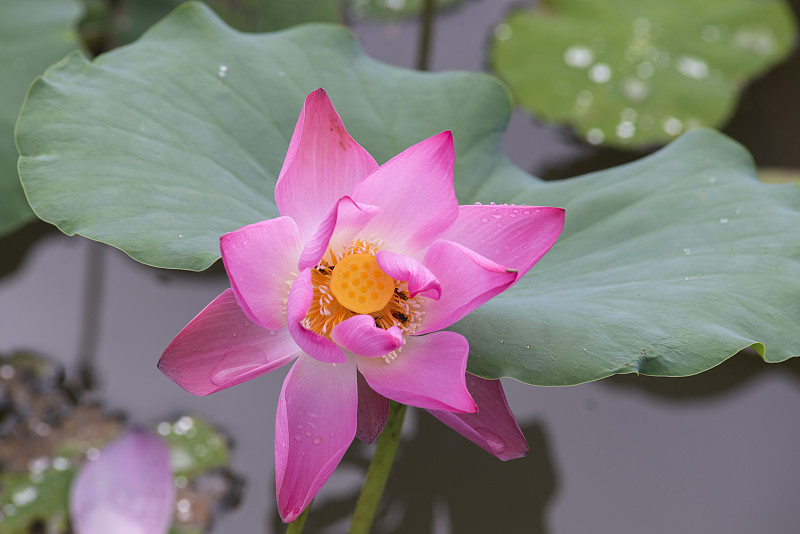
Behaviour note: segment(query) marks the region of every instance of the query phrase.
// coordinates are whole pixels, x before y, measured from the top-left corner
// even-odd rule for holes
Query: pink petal
[[[385,330],[376,326],[374,317],[368,315],[356,315],[337,324],[333,329],[331,339],[339,346],[358,355],[366,357],[378,357],[383,356],[403,346],[403,333],[399,327],[393,326]]]
[[[468,390],[478,406],[478,413],[459,414],[446,411],[430,410],[432,415],[493,455],[504,461],[522,457],[528,454],[529,447],[509,407],[501,384],[499,380],[488,380],[467,373],[466,378]]]
[[[383,430],[388,419],[389,409],[390,404],[388,399],[377,393],[369,386],[362,375],[359,371],[357,380],[358,388],[358,416],[356,436],[363,442],[369,444],[373,443]]]
[[[556,242],[564,226],[565,211],[561,208],[529,206],[483,205],[459,206],[459,214],[454,224],[442,234],[440,238],[458,243],[497,263],[519,271],[518,278],[525,274]]]
[[[506,268],[457,243],[438,239],[429,249],[423,262],[437,278],[441,284],[442,294],[439,300],[427,300],[424,305],[419,334],[440,330],[454,323],[491,298],[502,292],[515,282],[518,272]]]
[[[251,320],[265,328],[274,329],[282,328],[285,324],[283,305],[288,293],[288,282],[293,280],[302,247],[297,226],[291,218],[281,217],[249,225],[222,236],[220,242],[222,258],[238,303]]]
[[[303,241],[307,240],[322,219],[340,198],[349,194],[360,181],[378,167],[374,159],[349,135],[326,93],[323,89],[318,89],[307,97],[296,126],[275,188],[275,199],[281,215],[289,216],[297,222]]]
[[[411,298],[418,294],[437,300],[441,297],[441,285],[434,275],[423,265],[412,258],[386,250],[382,250],[376,253],[376,261],[384,272],[396,280],[407,282]]]
[[[346,359],[341,349],[333,342],[302,325],[303,320],[308,312],[313,298],[313,289],[311,281],[311,271],[305,268],[295,280],[290,291],[287,303],[287,328],[295,342],[305,353],[322,362],[335,363],[343,363]]]
[[[74,532],[84,534],[165,534],[171,525],[175,498],[175,488],[170,466],[169,449],[161,438],[141,429],[134,429],[103,448],[99,459],[84,464],[72,483],[70,494],[70,510]]]
[[[357,396],[356,369],[352,358],[341,364],[323,363],[304,355],[298,359],[287,376],[280,394],[275,427],[275,453],[276,489],[279,513],[285,522],[290,522],[297,518],[310,503],[339,463],[352,441],[356,431],[357,419]]]
[[[389,250],[409,254],[421,251],[451,225],[458,215],[458,207],[454,189],[454,153],[452,136],[449,131],[434,136],[407,149],[382,166],[358,184],[351,196],[357,201],[382,207],[381,211],[367,226],[362,235],[377,235]]]
[[[362,229],[380,209],[374,206],[357,203],[345,195],[336,203],[314,231],[302,251],[298,266],[300,270],[316,266],[328,248],[335,230],[345,236],[340,244],[332,245],[335,250],[339,250],[341,246],[348,245],[357,232]]]
[[[477,408],[467,390],[464,377],[469,349],[466,339],[458,333],[443,331],[423,336],[408,336],[404,346],[395,359],[388,363],[383,358],[357,358],[358,368],[371,388],[381,395],[401,403],[428,409],[474,413]]]
[[[300,350],[284,327],[277,331],[264,329],[250,321],[238,305],[232,289],[227,289],[196,316],[175,338],[161,356],[158,367],[165,375],[187,391],[195,395],[207,395],[251,379],[286,364],[299,354]]]

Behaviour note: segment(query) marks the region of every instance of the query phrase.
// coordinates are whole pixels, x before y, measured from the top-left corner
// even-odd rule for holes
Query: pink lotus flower
[[[165,534],[169,529],[174,511],[175,487],[171,471],[168,447],[162,439],[145,430],[135,429],[105,447],[97,460],[85,463],[73,481],[70,494],[70,507],[73,529],[77,534]]]
[[[443,132],[411,147],[381,166],[350,137],[323,89],[318,89],[307,97],[276,185],[275,199],[282,217],[248,225],[221,237],[222,258],[233,288],[222,293],[182,330],[162,355],[158,368],[188,392],[201,396],[238,384],[296,360],[282,386],[276,419],[275,458],[278,509],[284,521],[293,521],[307,506],[335,469],[355,435],[369,443],[376,438],[386,422],[389,400],[430,410],[435,416],[502,460],[526,455],[528,446],[509,410],[500,383],[465,374],[469,346],[463,335],[442,330],[515,283],[551,248],[563,228],[564,210],[549,207],[458,205],[454,191],[454,150],[451,132]]]

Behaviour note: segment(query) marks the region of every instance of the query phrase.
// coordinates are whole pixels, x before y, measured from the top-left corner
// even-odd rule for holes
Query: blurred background
[[[694,378],[664,379],[626,375],[573,387],[545,388],[504,381],[509,401],[532,448],[528,457],[503,464],[421,411],[410,409],[398,457],[374,532],[455,534],[510,532],[561,534],[586,532],[709,533],[796,533],[800,527],[800,460],[797,453],[800,436],[800,361],[768,365],[749,350]],[[6,357],[21,349],[38,353],[64,366],[67,380],[79,390],[92,385],[90,400],[100,400],[105,411],[127,414],[127,421],[148,424],[183,414],[198,416],[219,428],[232,442],[230,466],[237,482],[210,532],[271,533],[284,531],[275,512],[273,459],[274,413],[286,368],[205,398],[192,397],[156,370],[157,358],[181,328],[229,284],[219,265],[203,273],[161,271],[137,264],[115,249],[63,234],[41,222],[28,224],[0,239],[0,353]],[[737,78],[730,111],[716,126],[749,148],[766,179],[791,179],[800,167],[800,57],[793,37],[785,53],[746,80]],[[606,130],[602,140],[576,116],[554,120],[547,110],[536,113],[536,99],[517,95],[518,101],[535,102],[515,111],[503,146],[518,166],[543,179],[560,179],[639,159],[669,139],[639,141],[625,129]],[[534,4],[508,0],[447,1],[432,20],[427,68],[490,71],[501,64],[501,42],[510,40],[512,8],[530,10]],[[323,17],[345,18],[369,55],[387,63],[412,68],[420,67],[419,50],[424,28],[420,8],[386,0],[383,11],[411,10],[407,17],[368,11],[366,2],[355,2],[346,10],[325,11]],[[345,530],[373,448],[357,442],[315,501],[305,532],[337,533]],[[88,2],[82,31],[89,49],[103,50],[135,37],[137,26],[123,24],[125,31],[109,32],[116,3]],[[141,18],[144,27],[179,3],[163,1]],[[269,19],[243,18],[239,28],[258,23],[269,29]],[[504,76],[513,92],[514,70]],[[541,5],[536,13],[552,13],[553,6]],[[796,18],[800,1],[790,5]]]

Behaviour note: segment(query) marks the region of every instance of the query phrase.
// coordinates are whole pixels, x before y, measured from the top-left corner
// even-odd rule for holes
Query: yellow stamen
[[[358,314],[369,314],[374,318],[376,327],[386,329],[397,326],[406,334],[413,334],[417,329],[421,320],[422,297],[410,297],[406,282],[392,279],[381,270],[374,257],[379,245],[370,241],[355,240],[338,255],[329,249],[318,265],[311,271],[314,296],[308,312],[303,321],[304,326],[329,339],[335,325]],[[384,358],[388,363],[397,357],[396,353],[391,353]],[[360,287],[366,287],[368,291],[362,292]],[[356,279],[360,280],[358,284],[351,283]],[[359,296],[364,296],[364,301],[359,301]],[[350,296],[350,289],[354,292],[355,296]],[[361,273],[367,274],[364,279]]]
[[[382,310],[388,303],[394,293],[395,281],[381,270],[374,256],[369,254],[355,254],[342,258],[337,264],[330,281],[330,290],[342,306],[359,314],[368,314]]]

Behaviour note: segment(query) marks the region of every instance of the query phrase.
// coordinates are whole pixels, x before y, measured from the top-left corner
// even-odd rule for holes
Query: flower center
[[[381,270],[374,256],[370,254],[362,253],[343,257],[337,264],[330,281],[330,289],[340,304],[346,308],[359,314],[368,314],[382,310],[388,303],[394,293],[395,281]]]
[[[311,273],[314,294],[311,305],[302,323],[305,327],[329,339],[335,325],[358,314],[370,315],[374,318],[376,327],[386,329],[397,326],[405,333],[412,334],[416,332],[422,316],[423,296],[410,297],[406,282],[395,280],[381,270],[374,257],[379,247],[373,242],[357,239],[347,246],[338,254],[329,249]]]

